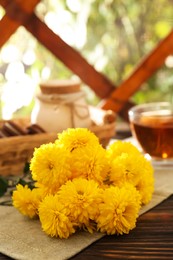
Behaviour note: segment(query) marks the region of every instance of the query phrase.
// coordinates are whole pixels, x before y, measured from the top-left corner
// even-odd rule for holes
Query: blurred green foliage
[[[36,9],[37,15],[42,19],[69,44],[76,49],[99,71],[104,74],[118,86],[122,81],[132,73],[134,69],[144,56],[148,54],[171,30],[173,26],[173,0],[142,0],[138,1],[134,0],[91,0],[85,1],[79,0],[67,1],[47,0],[42,0]],[[35,59],[33,63],[29,65],[24,64],[25,72],[29,77],[33,79],[37,86],[41,80],[49,78],[69,78],[74,74],[70,71],[21,26],[5,45],[4,48],[11,44],[17,47],[19,51],[21,60],[24,54],[29,50],[33,51],[35,55]],[[164,66],[153,75],[140,89],[131,99],[136,103],[142,103],[148,101],[154,101],[171,100],[173,95],[173,56],[169,56]],[[3,61],[2,49],[0,55],[0,78],[1,88],[7,80],[5,74],[8,63]],[[88,86],[84,86],[87,96],[88,103],[97,104],[99,100]],[[33,100],[28,107],[17,110],[16,114],[29,114],[33,106]],[[3,16],[3,9],[0,9],[0,15]]]

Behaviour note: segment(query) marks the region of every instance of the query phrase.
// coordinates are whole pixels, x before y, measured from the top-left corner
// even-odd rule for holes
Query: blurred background
[[[113,82],[118,85],[130,74],[143,57],[149,53],[173,28],[173,0],[142,0],[138,1],[134,0],[89,0],[85,1],[81,0],[68,0],[64,1],[56,0],[43,0],[36,6],[36,13],[46,24],[68,44],[78,50],[84,58],[100,72],[102,73]],[[1,98],[0,107],[0,117],[4,119],[9,119],[13,117],[22,117],[30,114],[34,105],[34,97],[39,85],[39,81],[50,79],[62,79],[71,77],[74,74],[58,60],[29,33],[22,25],[11,37],[5,45],[0,49],[0,94]],[[159,70],[144,84],[141,87],[131,99],[136,103],[140,103],[152,101],[170,101],[173,97],[173,55],[169,55],[165,61],[164,66]],[[87,100],[88,104],[97,105],[100,100],[88,86],[82,86],[87,95]],[[0,6],[0,20],[4,14],[4,9]]]

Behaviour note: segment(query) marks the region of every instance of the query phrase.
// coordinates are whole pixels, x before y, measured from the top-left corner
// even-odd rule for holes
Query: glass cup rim
[[[170,102],[164,101],[166,102],[152,102],[139,104],[135,105],[128,110],[128,114],[130,117],[131,113],[143,111],[143,109],[151,110],[149,109],[154,108],[154,110],[157,110],[159,107],[159,109],[161,108],[165,108],[163,107],[171,109],[173,112],[173,104]]]

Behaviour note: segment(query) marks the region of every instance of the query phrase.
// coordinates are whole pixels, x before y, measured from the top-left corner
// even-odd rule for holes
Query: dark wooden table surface
[[[146,213],[139,217],[136,228],[127,235],[117,236],[106,236],[97,241],[82,251],[77,255],[71,258],[71,260],[83,260],[87,259],[91,260],[122,259],[145,259],[165,260],[169,259],[173,260],[173,195],[160,204]],[[11,259],[8,257],[0,254],[0,260],[6,260]]]
[[[173,259],[173,195],[151,210],[139,217],[136,228],[127,235],[119,236],[106,236],[101,239],[90,246],[71,259],[76,260],[81,260],[88,259],[92,260],[113,259],[153,259],[160,260]]]

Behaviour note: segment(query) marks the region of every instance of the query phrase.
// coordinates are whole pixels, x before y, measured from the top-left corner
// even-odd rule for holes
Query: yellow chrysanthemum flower
[[[149,167],[149,163],[146,159],[139,151],[139,150],[130,143],[126,142],[118,141],[111,145],[110,147],[107,151],[107,154],[110,165],[109,181],[113,184],[119,186],[123,186],[124,182],[128,182],[134,185],[134,186],[138,185],[138,184],[141,179],[141,175],[147,171],[151,172],[152,166]]]
[[[124,153],[131,154],[139,155],[140,153],[140,152],[132,143],[125,141],[118,140],[111,144],[108,148],[109,153],[111,158],[115,158],[115,157],[119,156]]]
[[[87,129],[83,128],[77,128],[75,129],[69,129],[58,135],[58,139],[53,143],[46,144],[42,145],[34,151],[30,166],[32,176],[35,181],[35,187],[32,191],[26,186],[18,185],[12,196],[14,206],[23,214],[32,218],[39,215],[43,230],[49,235],[53,237],[67,238],[79,228],[92,232],[97,229],[102,232],[109,234],[120,234],[127,233],[135,227],[139,211],[142,204],[146,204],[150,201],[154,188],[154,184],[153,169],[151,165],[139,151],[135,146],[128,142],[117,141],[110,145],[106,151],[99,143],[99,139],[91,132]]]
[[[98,205],[101,199],[101,191],[98,187],[98,185],[95,181],[91,180],[89,181],[85,179],[79,178],[69,181],[64,185],[60,188],[59,192],[57,193],[59,201],[65,206],[68,211],[68,215],[70,216],[71,221],[77,225],[77,226],[81,227],[83,223],[87,229],[88,229],[91,233],[92,229],[90,225],[90,220],[94,220],[98,214]]]
[[[136,188],[139,192],[141,196],[141,200],[142,204],[147,204],[151,200],[153,192],[154,192],[154,172],[153,168],[150,163],[146,159],[145,162],[143,166],[142,165],[143,169],[140,173],[140,178],[137,184],[136,183]]]
[[[110,161],[110,175],[109,173],[111,183],[118,186],[122,186],[124,182],[129,182],[135,185],[137,184],[140,178],[140,174],[143,169],[141,168],[141,164],[143,160],[143,158],[141,155],[137,156],[130,154],[124,153],[119,156],[111,160]]]
[[[45,198],[42,202],[39,207],[39,216],[43,231],[52,237],[68,238],[72,233],[76,233],[72,223],[67,215],[67,211],[63,203],[59,202],[59,200],[57,196],[49,195],[45,197]]]
[[[65,146],[65,148],[71,152],[75,150],[76,149],[83,148],[88,145],[91,146],[91,147],[99,144],[99,140],[97,136],[88,129],[86,128],[68,128],[68,129],[63,131],[63,132],[58,134],[58,138],[55,143]]]
[[[20,184],[18,184],[15,191],[13,191],[12,199],[13,201],[13,206],[19,210],[22,214],[31,218],[33,218],[38,215],[38,209],[39,205],[43,198],[43,195],[39,189],[35,188],[31,190],[29,189],[27,185],[23,186]]]
[[[112,187],[105,189],[102,196],[103,200],[103,201],[99,206],[100,214],[96,221],[97,221],[97,226],[100,231],[109,235],[116,234],[120,234],[127,233],[135,227],[140,207],[140,197],[138,191],[131,185],[127,185],[127,183],[124,187],[120,188],[116,187]]]
[[[107,159],[106,154],[106,150],[100,145],[96,145],[91,147],[89,146],[84,147],[86,148],[81,149],[77,149],[72,153],[71,154],[71,164],[70,162],[72,174],[72,178],[81,177],[91,180],[91,179],[97,181],[102,186],[103,182],[107,175],[109,168],[108,160]]]
[[[42,193],[44,198],[45,197],[48,195],[55,195],[59,189],[59,188],[56,187],[58,186],[52,186],[54,185],[50,186],[44,185],[42,183],[36,182],[35,183],[35,187],[38,188]]]
[[[64,148],[52,143],[48,143],[50,144],[44,144],[39,147],[40,148],[35,149],[31,162],[30,167],[33,179],[37,181],[39,183],[51,188],[53,192],[56,192],[62,184],[64,184],[71,176],[71,174],[69,162],[69,156],[68,152]]]

